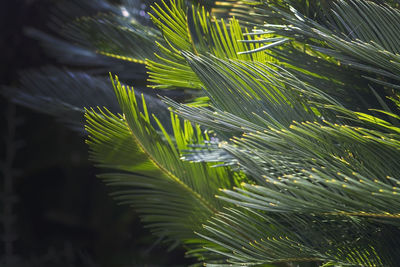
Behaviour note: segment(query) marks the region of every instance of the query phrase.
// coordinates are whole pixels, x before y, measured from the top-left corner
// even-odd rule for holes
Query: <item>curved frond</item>
[[[219,58],[226,58],[250,61],[256,60],[260,62],[264,62],[271,57],[263,53],[244,54],[239,52],[261,48],[259,44],[251,44],[244,42],[238,42],[238,40],[251,39],[251,35],[246,38],[243,35],[245,31],[241,28],[237,20],[233,19],[226,23],[222,20],[213,19],[209,13],[203,8],[190,7],[186,6],[182,0],[171,1],[171,6],[163,2],[162,6],[156,5],[153,7],[154,15],[152,15],[152,19],[156,26],[160,27],[167,45],[158,43],[159,48],[162,53],[157,54],[157,60],[149,60],[146,65],[149,70],[149,80],[155,88],[167,88],[171,87],[200,89],[202,85],[200,81],[187,63],[181,52],[186,51],[198,55],[210,53]]]
[[[172,124],[174,136],[170,137],[156,117],[151,118],[143,98],[143,111],[140,111],[134,92],[124,87],[117,81],[115,88],[123,113],[120,117],[107,112],[87,112],[87,117],[89,137],[88,143],[91,149],[92,160],[98,163],[100,167],[110,169],[118,172],[100,175],[110,184],[124,189],[115,193],[117,198],[124,203],[128,203],[136,207],[143,219],[159,235],[182,241],[186,241],[195,237],[194,232],[214,213],[221,208],[220,200],[213,198],[219,187],[232,187],[235,183],[234,178],[226,168],[213,168],[208,164],[203,163],[193,164],[181,161],[179,150],[187,148],[188,144],[205,142],[199,127],[194,128],[188,121],[183,126],[177,117],[172,116]],[[154,121],[162,133],[159,134],[150,122]]]
[[[335,262],[335,266],[345,265],[364,266],[393,266],[398,260],[398,241],[389,235],[390,231],[397,233],[398,229],[392,227],[383,231],[376,224],[346,216],[323,216],[311,214],[287,213],[271,214],[255,211],[251,209],[232,208],[220,213],[205,226],[203,237],[214,244],[205,248],[211,251],[221,254],[227,258],[227,264],[217,264],[214,266],[226,266],[232,265],[243,266],[253,266],[268,263],[284,263],[293,262],[297,263],[322,261]]]
[[[320,23],[307,17],[292,6],[286,10],[282,9],[277,12],[273,16],[281,19],[282,24],[277,25],[270,23],[266,23],[262,28],[269,31],[273,31],[277,34],[296,39],[302,42],[307,38],[306,43],[310,44],[313,49],[335,58],[340,63],[364,72],[382,76],[386,79],[392,79],[393,83],[392,87],[397,88],[397,84],[399,80],[399,68],[398,63],[400,59],[397,51],[400,31],[400,11],[394,8],[381,4],[377,4],[371,1],[353,0],[349,1],[333,1],[332,8],[332,12],[328,15],[330,20]],[[265,16],[271,16],[271,10],[265,6]],[[372,77],[374,81],[379,80]]]
[[[112,79],[117,101],[111,96],[103,79],[80,71],[63,71],[56,69],[27,73],[22,80],[26,89],[13,93],[15,100],[34,107],[71,121],[80,115],[84,107],[104,107],[86,110],[86,117],[90,157],[104,173],[99,176],[114,188],[113,194],[119,202],[134,206],[146,224],[155,234],[188,247],[189,254],[213,266],[246,266],[310,262],[341,266],[396,266],[400,260],[400,186],[400,92],[400,10],[394,1],[345,0],[325,1],[294,0],[202,1],[206,6],[190,6],[186,0],[159,1],[153,4],[149,17],[156,28],[141,20],[137,0],[123,0],[120,5],[97,0],[98,8],[89,3],[66,3],[67,7],[78,12],[79,18],[67,25],[62,17],[63,37],[74,44],[30,30],[32,34],[57,46],[53,51],[66,50],[70,52],[58,58],[63,62],[76,62],[75,67],[90,57],[94,64],[86,64],[92,73],[103,74],[106,67],[123,72],[129,82],[144,82],[144,66],[129,63],[144,63],[148,71],[148,81],[154,87],[192,95],[181,100],[195,99],[191,104],[181,104],[177,98],[164,97],[175,92],[165,91],[162,103],[152,95],[142,95]],[[102,13],[86,18],[86,9]],[[140,67],[132,73],[131,66]]]
[[[74,42],[76,42],[85,47],[87,47],[99,54],[121,60],[130,62],[143,64],[147,58],[152,58],[157,50],[155,43],[157,41],[161,41],[160,33],[155,29],[151,27],[142,25],[131,19],[115,15],[100,14],[100,15],[88,17],[81,17],[64,26],[63,31],[63,35]]]

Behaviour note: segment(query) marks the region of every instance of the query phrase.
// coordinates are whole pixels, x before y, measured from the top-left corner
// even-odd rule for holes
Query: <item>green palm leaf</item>
[[[268,23],[264,25],[263,29],[274,32],[281,35],[294,38],[302,42],[307,38],[306,43],[311,44],[313,49],[333,57],[341,63],[364,72],[383,76],[397,81],[399,80],[398,65],[399,59],[398,54],[399,30],[400,12],[396,9],[388,6],[376,4],[371,1],[352,0],[350,1],[333,1],[332,8],[332,12],[327,15],[331,19],[322,23],[313,20],[301,13],[293,7],[289,10],[285,10],[281,9],[274,17],[279,17],[285,26]],[[270,16],[271,10],[265,6],[265,16]],[[382,80],[371,77],[375,81]],[[397,82],[393,82],[395,88]]]
[[[153,7],[154,15],[152,15],[152,19],[155,25],[159,27],[167,44],[165,45],[158,43],[159,48],[162,53],[157,54],[157,60],[148,60],[147,67],[149,71],[149,82],[153,83],[153,87],[158,88],[183,88],[200,89],[202,85],[199,79],[193,72],[182,55],[180,51],[189,51],[197,55],[210,53],[219,58],[230,58],[251,61],[256,60],[260,62],[264,62],[271,58],[263,53],[241,54],[239,52],[261,48],[259,44],[240,42],[236,41],[245,39],[243,32],[247,31],[242,29],[237,20],[232,20],[226,23],[222,20],[213,19],[207,11],[203,8],[191,7],[192,13],[182,0],[171,1],[171,6],[163,2],[162,6],[156,5]],[[263,38],[271,36],[267,34]],[[249,35],[247,39],[252,39]]]
[[[158,235],[187,246],[190,254],[212,265],[255,265],[271,263],[323,262],[341,265],[374,266],[395,266],[399,261],[400,209],[398,204],[400,157],[399,76],[400,13],[394,6],[371,1],[352,0],[328,2],[324,1],[286,0],[211,3],[211,11],[222,16],[236,15],[255,28],[250,31],[240,26],[234,17],[227,22],[213,17],[201,6],[189,6],[184,0],[173,0],[153,5],[151,18],[158,30],[112,15],[101,15],[70,25],[70,37],[104,55],[130,61],[146,62],[150,82],[154,88],[183,89],[202,89],[193,94],[201,97],[193,104],[180,104],[168,98],[162,100],[173,108],[170,131],[155,115],[150,115],[144,97],[139,102],[132,89],[122,86],[117,79],[113,83],[122,115],[116,115],[106,109],[88,110],[86,116],[91,159],[107,172],[99,176],[115,188],[115,197],[121,202],[134,206],[151,229]]]
[[[190,159],[218,161],[218,154],[224,157],[229,165],[235,165],[256,181],[257,185],[242,185],[243,189],[225,190],[221,199],[250,211],[257,211],[258,215],[243,215],[252,218],[254,224],[262,224],[264,228],[257,228],[256,240],[263,239],[262,245],[248,242],[253,236],[238,240],[237,232],[245,232],[244,228],[237,229],[233,221],[221,220],[219,216],[205,227],[206,233],[201,236],[220,246],[208,248],[229,257],[229,262],[252,265],[267,262],[296,261],[316,259],[339,262],[345,264],[363,264],[370,266],[396,263],[397,245],[387,253],[384,239],[379,238],[382,247],[376,247],[368,236],[360,244],[357,237],[343,234],[343,240],[325,236],[327,217],[338,224],[343,220],[356,220],[365,226],[351,225],[351,231],[359,231],[360,236],[367,236],[369,230],[363,228],[373,229],[378,221],[385,230],[399,227],[398,182],[397,175],[400,167],[396,160],[399,156],[399,143],[398,128],[389,122],[369,114],[351,111],[342,107],[333,99],[326,96],[324,92],[295,79],[291,76],[278,73],[273,68],[263,65],[199,57],[186,53],[185,57],[194,71],[202,81],[211,100],[213,110],[179,104],[167,99],[167,103],[175,108],[175,112],[189,120],[217,130],[220,137],[241,135],[219,143],[218,148],[210,153],[192,151]],[[306,236],[292,242],[280,241],[275,245],[274,234],[266,241],[264,235],[269,236],[265,225],[270,219],[259,219],[263,216],[280,218],[279,223],[270,226],[279,233],[280,225],[297,224],[296,215],[301,222],[316,222],[315,233],[306,232],[308,236],[321,235],[326,240],[323,247],[317,248],[305,242]],[[298,230],[285,229],[281,232],[297,234]],[[294,253],[290,248],[295,248],[302,253]],[[395,114],[385,112],[393,118],[397,118]],[[298,114],[300,122],[293,121]],[[275,248],[274,254],[268,246]],[[232,213],[229,218],[237,219]],[[288,212],[292,215],[283,218]],[[271,73],[272,78],[265,73]]]
[[[207,246],[209,250],[227,257],[227,263],[214,265],[219,266],[235,265],[250,266],[268,263],[280,263],[295,262],[300,265],[302,262],[323,261],[336,262],[338,266],[342,265],[359,266],[394,266],[398,259],[397,254],[398,241],[394,238],[387,235],[381,229],[377,230],[377,224],[345,216],[326,216],[289,213],[270,214],[250,209],[234,208],[220,213],[210,222],[205,227],[202,237],[211,241],[214,246]],[[392,233],[396,232],[397,228],[391,228]],[[393,250],[385,250],[392,246]]]
[[[81,17],[63,27],[64,36],[73,41],[96,52],[98,54],[130,62],[143,64],[147,58],[152,58],[157,50],[155,42],[162,40],[159,32],[152,27],[142,25],[131,19],[116,15],[101,14],[91,17]]]
[[[195,237],[194,232],[214,213],[221,208],[220,200],[213,198],[219,187],[232,187],[236,181],[226,168],[213,168],[208,164],[203,163],[193,164],[180,161],[179,149],[185,149],[191,143],[202,143],[205,139],[198,126],[194,128],[189,122],[185,122],[183,129],[179,119],[172,115],[172,124],[174,131],[174,138],[170,137],[155,116],[151,119],[143,99],[143,112],[140,111],[133,91],[128,90],[117,81],[115,88],[123,113],[120,117],[105,111],[88,111],[86,115],[89,135],[88,143],[91,150],[91,158],[102,168],[113,170],[113,173],[101,174],[101,178],[105,179],[107,183],[120,189],[116,191],[115,195],[121,202],[131,204],[142,214],[143,220],[149,224],[157,234],[175,240],[186,241]],[[151,121],[156,122],[157,128],[163,133],[158,133],[155,128],[151,125]]]

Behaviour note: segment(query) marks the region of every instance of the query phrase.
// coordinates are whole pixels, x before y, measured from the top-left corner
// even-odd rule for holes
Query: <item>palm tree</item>
[[[48,70],[26,74],[27,80],[40,81],[14,96],[17,101],[36,107],[38,102],[49,107],[48,113],[63,116],[72,109],[75,117],[86,106],[86,128],[92,161],[104,172],[98,176],[115,189],[115,199],[132,206],[142,215],[142,220],[154,233],[174,245],[179,244],[185,247],[189,255],[211,266],[281,264],[319,264],[325,266],[395,266],[400,260],[400,207],[399,203],[400,107],[400,13],[398,1],[337,0],[329,1],[287,0],[209,1],[199,5],[182,0],[154,3],[150,15],[153,26],[144,18],[138,20],[131,1],[125,1],[126,6],[102,5],[109,13],[79,19],[65,27],[65,35],[74,45],[31,31],[52,46],[59,41],[55,55],[61,49],[93,59],[90,64],[91,74],[51,70],[57,79],[63,79],[62,85],[52,84]],[[145,76],[139,64],[144,64],[148,73],[148,88],[138,90],[124,84],[130,83],[142,85]],[[110,76],[116,97],[111,96],[103,77],[104,69],[120,76]],[[58,94],[63,87],[73,88],[79,97]],[[157,89],[162,101],[146,93],[150,87]],[[71,57],[63,56],[62,61],[71,61]],[[96,98],[89,98],[96,89]],[[70,122],[77,120],[68,116]]]

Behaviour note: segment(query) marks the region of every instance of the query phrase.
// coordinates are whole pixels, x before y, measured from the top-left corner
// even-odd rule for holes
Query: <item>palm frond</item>
[[[33,74],[26,84],[33,90],[16,94],[16,98],[28,105],[36,103],[28,98],[36,92],[40,103],[48,107],[50,112],[63,115],[67,109],[80,113],[83,106],[106,106],[99,110],[89,109],[86,114],[88,138],[92,161],[107,172],[99,176],[116,189],[113,194],[121,202],[134,206],[154,233],[171,241],[186,244],[190,253],[211,266],[314,262],[330,264],[364,266],[395,266],[400,260],[400,208],[398,204],[400,162],[400,96],[398,92],[400,76],[400,13],[394,1],[343,0],[327,1],[290,0],[207,2],[208,7],[192,6],[183,0],[162,1],[153,5],[150,17],[157,29],[134,20],[135,0],[125,0],[126,7],[102,1],[101,10],[109,13],[79,19],[65,28],[66,39],[78,42],[79,46],[67,46],[75,54],[97,59],[95,66],[112,67],[98,55],[131,62],[145,63],[152,87],[163,89],[185,89],[198,98],[192,104],[181,104],[167,97],[161,99],[175,111],[170,117],[162,104],[157,115],[151,115],[147,106],[160,104],[152,96],[150,102],[116,80],[112,80],[118,101],[108,102],[111,97],[102,78],[67,71],[50,76]],[[67,87],[76,87],[70,95],[61,94],[54,89],[60,80]],[[172,122],[167,126],[162,116],[167,116]],[[232,14],[245,22],[232,18],[226,20]],[[75,102],[77,96],[87,99]],[[225,19],[216,19],[213,15],[219,15]]]
[[[108,82],[101,77],[93,76],[81,71],[76,71],[64,70],[53,67],[46,67],[39,70],[34,70],[22,72],[20,82],[21,84],[19,88],[7,88],[1,92],[17,103],[41,112],[49,114],[68,124],[78,131],[82,132],[84,119],[83,120],[84,107],[88,106],[97,105],[107,106],[112,111],[116,112],[120,111],[117,101],[111,101],[113,92],[110,90]]]
[[[20,85],[17,87],[4,88],[1,93],[8,97],[14,102],[32,109],[52,116],[72,127],[74,130],[83,133],[84,118],[83,117],[85,107],[91,107],[100,106],[105,107],[112,112],[117,113],[121,110],[107,79],[102,76],[87,73],[87,72],[65,69],[49,66],[41,69],[24,71],[20,73]],[[165,113],[166,106],[155,95],[160,92],[146,91],[142,88],[137,88],[136,93],[139,97],[143,92],[148,105],[158,117],[162,121],[169,120],[169,116]],[[168,131],[171,132],[172,128],[167,126]]]
[[[338,223],[344,218],[355,218],[367,226],[379,222],[383,231],[399,226],[399,209],[397,204],[399,167],[397,160],[400,146],[397,126],[381,118],[363,112],[354,112],[343,107],[333,99],[326,96],[324,92],[293,78],[289,73],[285,75],[265,65],[199,57],[186,52],[185,57],[204,85],[213,109],[178,104],[166,99],[167,103],[175,108],[175,112],[189,120],[217,130],[221,139],[217,148],[199,153],[192,151],[189,160],[217,162],[219,155],[228,165],[235,165],[255,181],[257,185],[242,184],[243,189],[224,190],[224,195],[220,198],[237,206],[269,216],[282,216],[288,213],[292,215],[273,227],[295,223],[292,213],[300,214],[299,219],[321,223],[328,217]],[[312,255],[321,260],[336,261],[345,264],[363,264],[370,266],[396,263],[397,244],[389,254],[382,248],[375,247],[369,236],[361,244],[355,241],[360,237],[347,236],[346,240],[339,241],[333,237],[328,238],[323,251],[304,243],[295,241],[285,249],[273,239],[266,240],[262,245],[255,243],[248,244],[248,238],[241,240],[235,234],[237,230],[232,224],[220,219],[216,219],[205,227],[208,234],[201,236],[216,244],[222,245],[224,249],[208,248],[229,257],[229,262],[253,265],[265,262],[306,260],[312,261]],[[269,249],[259,252],[269,246],[275,247],[277,255],[271,256]],[[322,224],[315,229],[320,235],[326,230]],[[361,237],[369,233],[355,226]],[[296,249],[306,254],[292,252],[293,244],[297,244]],[[260,223],[260,217],[247,216]],[[382,112],[396,119],[396,114]],[[311,214],[319,218],[305,218]],[[238,136],[228,139],[224,133],[229,133],[227,137]],[[338,246],[330,248],[329,243]],[[299,115],[299,121],[293,116]],[[297,255],[293,259],[288,255]]]
[[[120,117],[107,112],[87,112],[87,117],[89,137],[88,143],[91,149],[92,160],[98,163],[100,167],[110,169],[119,173],[104,174],[100,176],[107,181],[107,183],[124,189],[115,193],[120,202],[132,204],[142,215],[143,219],[157,234],[174,240],[187,241],[195,238],[194,232],[214,213],[221,208],[220,200],[213,198],[219,187],[231,187],[236,184],[234,176],[225,168],[213,168],[209,165],[204,163],[193,164],[181,161],[179,151],[186,148],[191,143],[201,143],[205,140],[199,127],[194,127],[187,121],[183,126],[177,117],[172,116],[173,138],[169,136],[162,125],[154,115],[152,120],[143,99],[143,109],[141,113],[133,91],[128,90],[117,81],[115,88],[123,113]],[[151,125],[151,121],[155,122],[162,134],[157,133],[156,129]]]
[[[213,266],[251,266],[269,263],[284,263],[293,262],[297,263],[322,261],[335,262],[337,266],[343,265],[366,266],[394,266],[397,261],[398,241],[394,238],[387,235],[386,231],[394,233],[399,230],[393,227],[383,230],[376,224],[348,216],[333,216],[309,215],[289,212],[276,214],[261,212],[253,208],[230,208],[220,213],[206,225],[202,237],[214,244],[205,248],[225,256],[227,260],[226,264],[206,264]],[[387,251],[388,246],[393,249]]]
[[[159,48],[162,53],[157,55],[157,60],[147,62],[147,67],[149,70],[149,80],[155,88],[168,88],[172,87],[185,88],[200,89],[202,85],[198,78],[193,72],[180,52],[185,51],[198,55],[210,53],[219,58],[225,58],[238,59],[248,61],[256,60],[260,62],[266,62],[270,57],[263,53],[241,54],[243,52],[260,48],[260,44],[250,44],[246,42],[237,42],[237,40],[251,39],[251,35],[246,38],[243,35],[246,30],[241,28],[237,20],[232,20],[227,23],[222,20],[213,20],[209,13],[203,8],[191,7],[186,6],[182,0],[172,1],[170,6],[163,2],[162,6],[157,5],[153,7],[154,15],[152,15],[152,19],[155,25],[159,27],[167,44],[158,44]],[[276,39],[270,38],[271,43],[274,39],[276,41],[270,45],[279,45]],[[271,36],[265,35],[264,39]],[[285,38],[279,38],[280,42]]]
[[[395,216],[398,212],[395,202],[397,198],[396,179],[389,178],[397,175],[399,167],[395,159],[399,156],[399,139],[398,132],[399,128],[386,121],[370,115],[358,112],[352,112],[340,107],[328,104],[325,109],[338,110],[352,120],[355,126],[342,124],[349,121],[330,116],[339,124],[331,123],[315,114],[310,117],[311,121],[296,122],[285,118],[284,110],[290,113],[293,109],[286,101],[276,101],[276,105],[284,108],[277,113],[268,112],[259,105],[264,104],[270,108],[273,104],[259,95],[261,103],[254,102],[255,97],[249,90],[246,97],[238,88],[247,88],[237,80],[230,76],[225,80],[222,69],[215,71],[212,65],[206,65],[201,71],[208,70],[219,75],[215,80],[225,82],[212,84],[208,92],[212,101],[218,105],[222,100],[227,106],[217,106],[214,112],[208,110],[204,108],[197,108],[179,105],[167,100],[167,103],[175,107],[177,113],[186,118],[212,128],[235,133],[244,133],[242,137],[231,139],[232,144],[221,142],[219,148],[225,149],[238,163],[248,173],[260,183],[269,182],[272,174],[274,184],[285,186],[288,182],[295,187],[297,182],[307,180],[312,184],[317,183],[320,189],[312,188],[322,194],[318,197],[314,194],[309,196],[319,198],[319,201],[309,200],[312,205],[318,204],[321,209],[330,210],[321,204],[328,199],[325,190],[329,190],[332,181],[332,195],[341,199],[337,203],[344,203],[341,195],[336,193],[341,187],[344,193],[348,190],[367,190],[359,196],[371,196],[371,203],[367,206],[368,200],[359,199],[359,206],[353,208],[365,212],[362,208],[372,208],[371,213],[391,214]],[[379,209],[373,204],[377,204],[375,194],[385,199]],[[255,110],[246,110],[234,107],[234,103],[244,107],[251,107]],[[303,108],[302,119],[307,118],[307,113]],[[396,207],[396,210],[386,210],[385,206]],[[357,199],[354,191],[347,195]],[[351,207],[351,201],[345,203],[346,209]],[[196,67],[200,68],[202,62],[199,58]],[[380,155],[379,162],[375,157],[378,150]],[[253,114],[254,117],[244,117],[243,114]],[[298,188],[299,192],[307,192],[304,188]],[[332,210],[340,211],[339,207],[335,206]],[[224,88],[227,83],[231,91]],[[252,85],[251,89],[256,90],[257,86]],[[371,180],[367,185],[362,183]],[[248,69],[241,73],[249,73]],[[235,97],[242,96],[236,100],[231,95]],[[241,85],[235,87],[235,82]],[[313,180],[314,175],[318,181]],[[280,182],[282,178],[286,183]],[[229,66],[225,61],[224,66]],[[284,192],[289,192],[287,187]],[[283,93],[284,87],[280,87]],[[307,208],[303,205],[301,209]]]
[[[304,42],[304,38],[307,38],[306,43],[310,44],[313,49],[333,57],[341,63],[364,72],[382,76],[393,80],[394,88],[399,79],[398,66],[399,59],[397,50],[399,39],[399,19],[400,12],[396,9],[381,4],[377,4],[370,1],[352,0],[350,1],[334,1],[332,11],[329,15],[331,19],[322,23],[309,18],[297,10],[293,6],[290,10],[281,10],[275,13],[274,17],[279,17],[285,25],[276,25],[268,23],[261,27],[266,30],[271,31],[284,36],[293,38]],[[265,8],[266,18],[272,14],[270,9]]]
[[[135,63],[144,64],[145,59],[152,58],[157,50],[154,42],[162,40],[159,32],[153,28],[148,26],[144,26],[131,19],[122,16],[101,14],[100,15],[88,17],[81,17],[68,24],[63,27],[63,36],[76,43],[80,44],[81,46],[89,48],[99,54],[110,57]]]
[[[280,233],[276,228],[288,224],[298,225],[295,215],[309,227],[309,222],[316,223],[316,235],[326,239],[324,246],[311,246],[303,241],[314,234],[309,232],[298,241],[288,242],[280,236],[269,236],[265,225],[260,227],[253,243],[248,244],[248,240],[237,239],[237,232],[245,233],[244,229],[238,229],[218,217],[205,227],[207,234],[201,236],[216,244],[222,245],[223,249],[210,248],[211,251],[217,251],[229,258],[229,262],[252,265],[264,262],[298,261],[305,260],[309,261],[322,260],[336,261],[346,264],[360,264],[369,266],[390,265],[397,261],[398,245],[394,239],[389,240],[378,233],[376,238],[371,236],[369,231],[358,225],[351,232],[360,231],[354,236],[334,232],[345,239],[340,242],[335,236],[325,237],[323,233],[328,227],[322,223],[328,219],[336,224],[342,222],[343,218],[358,220],[373,230],[378,226],[371,226],[379,223],[379,231],[396,231],[399,225],[398,192],[398,178],[389,175],[398,173],[399,167],[396,162],[399,151],[399,137],[394,129],[391,133],[383,133],[376,130],[342,125],[327,124],[323,126],[316,123],[293,123],[289,129],[280,129],[269,126],[261,130],[258,124],[252,129],[250,123],[240,129],[246,133],[241,138],[234,138],[229,142],[220,142],[218,148],[231,156],[230,160],[257,182],[258,185],[242,184],[243,189],[223,190],[224,195],[219,198],[240,207],[261,213],[265,216],[283,216],[289,213],[288,217],[272,227],[274,233]],[[214,122],[222,128],[230,128],[233,123],[241,124],[240,117],[217,112],[219,116],[214,116]],[[203,122],[198,118],[203,115],[196,110],[197,117],[182,115],[194,121]],[[251,219],[258,224],[262,221],[258,215]],[[385,240],[393,243],[393,250],[387,250],[391,245],[385,244]],[[374,245],[379,235],[379,243],[380,249]],[[293,233],[297,235],[302,232],[297,228]],[[183,109],[176,105],[179,115]],[[244,223],[247,230],[250,223]],[[363,121],[364,116],[357,113]],[[291,251],[295,246],[297,253]],[[292,231],[281,231],[287,234]],[[367,237],[360,241],[361,236]],[[315,217],[307,218],[310,214]],[[208,156],[202,158],[207,161]],[[236,220],[237,216],[230,216]]]

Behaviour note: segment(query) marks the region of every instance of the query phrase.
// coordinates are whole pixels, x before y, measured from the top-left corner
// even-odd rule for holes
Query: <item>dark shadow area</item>
[[[0,153],[1,171],[0,190],[1,194],[0,207],[1,220],[0,265],[9,267],[16,266],[186,266],[192,262],[184,258],[184,251],[178,249],[168,252],[168,247],[160,242],[141,225],[138,217],[133,210],[125,206],[119,206],[110,198],[108,188],[95,176],[97,171],[87,159],[87,147],[84,142],[85,138],[67,128],[50,117],[10,103],[4,98],[0,98],[1,145]],[[23,29],[27,26],[46,30],[46,22],[52,7],[57,0],[17,0],[4,2],[0,12],[0,52],[0,85],[14,86],[18,84],[18,72],[25,69],[35,68],[54,63],[46,54],[38,43],[23,34]]]

